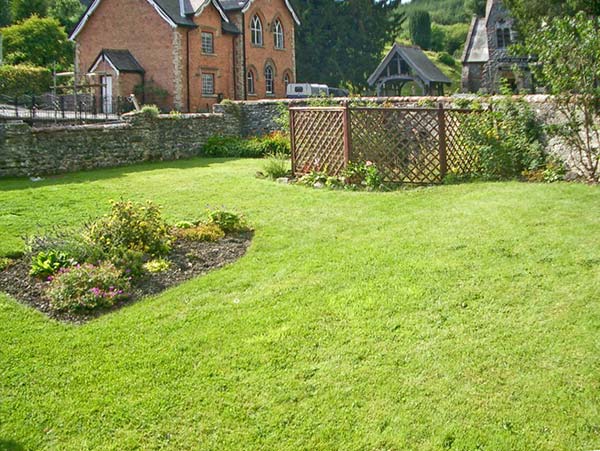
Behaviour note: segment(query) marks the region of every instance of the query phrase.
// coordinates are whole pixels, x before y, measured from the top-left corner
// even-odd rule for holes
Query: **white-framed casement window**
[[[251,22],[251,44],[258,46],[263,46],[263,32],[262,23],[258,15],[254,15]]]
[[[201,34],[201,39],[202,53],[207,54],[214,54],[214,36],[212,32],[204,32],[204,30]]]
[[[215,78],[214,74],[202,74],[202,95],[205,96],[210,96],[214,95],[215,91]]]
[[[284,47],[284,36],[283,27],[279,19],[277,19],[274,24],[273,28],[274,38],[274,45],[276,49],[283,49]]]
[[[255,78],[253,70],[249,70],[247,74],[247,88],[248,94],[253,95],[255,94]]]
[[[274,83],[273,70],[271,66],[267,65],[265,68],[265,84],[266,94],[273,94],[274,92]]]

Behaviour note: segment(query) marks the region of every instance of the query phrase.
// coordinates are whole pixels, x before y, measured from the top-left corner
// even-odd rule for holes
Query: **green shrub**
[[[376,165],[369,161],[364,162],[350,162],[345,170],[343,174],[347,184],[356,187],[364,187],[371,190],[379,189],[382,187],[383,181],[382,177]]]
[[[52,81],[52,75],[50,70],[46,68],[27,65],[0,65],[0,95],[15,96],[38,94],[44,93],[50,88]]]
[[[276,154],[291,155],[291,145],[289,136],[279,132],[275,132],[259,138],[254,138],[251,140],[254,144],[256,146],[261,149],[261,153],[266,156]]]
[[[288,175],[290,171],[290,163],[289,159],[287,155],[282,153],[274,153],[268,155],[266,160],[263,166],[263,171],[266,176],[272,179],[276,179]]]
[[[88,235],[91,241],[97,245],[108,255],[112,255],[117,251],[121,252],[123,249],[135,251],[154,256],[164,255],[171,250],[172,238],[168,224],[162,219],[159,207],[149,201],[144,204],[136,203],[129,201],[121,201],[117,202],[111,201],[112,210],[110,214],[99,219],[88,226]]]
[[[138,114],[140,114],[148,118],[157,118],[160,114],[160,109],[155,105],[152,104],[148,105],[143,105],[140,110]]]
[[[193,227],[196,225],[192,222],[188,221],[180,221],[175,224],[175,228],[180,229],[188,229]]]
[[[274,133],[263,137],[258,137],[247,139],[236,137],[232,137],[214,136],[208,139],[202,150],[202,155],[209,157],[242,158],[261,158],[268,154],[275,153],[281,153],[290,154],[290,144],[289,137],[281,133]]]
[[[160,258],[159,259],[155,259],[148,262],[143,265],[144,269],[150,273],[158,273],[166,271],[172,266],[170,261]]]
[[[144,265],[148,258],[147,254],[141,251],[129,249],[121,246],[121,247],[112,248],[106,257],[106,261],[108,261],[120,270],[127,276],[136,279],[140,278],[144,273]]]
[[[14,261],[9,258],[3,257],[1,258],[0,259],[0,272],[5,270],[10,267],[13,263],[13,262]]]
[[[47,292],[52,308],[59,311],[66,311],[89,310],[101,307],[109,307],[120,301],[128,298],[131,287],[129,280],[123,276],[122,272],[111,263],[104,262],[97,266],[89,264],[79,265],[69,268],[61,269],[58,273],[50,282]]]
[[[194,241],[211,242],[217,241],[225,236],[225,232],[223,230],[219,225],[210,223],[212,224],[201,224],[197,226],[191,228],[183,229],[178,232],[178,235],[182,238]]]
[[[52,251],[58,253],[66,254],[73,260],[73,264],[88,262],[95,263],[105,258],[105,253],[100,247],[89,240],[80,230],[74,229],[55,229],[43,235],[30,238],[27,243],[31,253],[35,254]]]
[[[314,171],[314,170],[304,175],[298,180],[298,184],[306,186],[312,187],[317,184],[321,184],[325,185],[329,177],[326,172],[320,171]]]
[[[58,252],[54,250],[51,250],[47,252],[40,252],[32,258],[30,273],[30,275],[40,278],[46,278],[53,275],[61,269],[71,266],[73,263],[73,259],[63,252]]]
[[[226,233],[242,231],[248,230],[248,228],[243,217],[237,213],[221,210],[214,210],[207,213],[208,217],[208,223],[216,225],[220,227],[222,231]]]
[[[506,98],[495,104],[493,110],[487,110],[477,114],[468,115],[461,124],[461,131],[467,145],[476,151],[478,163],[474,175],[487,179],[496,180],[510,179],[520,177],[525,170],[532,171],[540,168],[546,163],[542,145],[542,129],[529,105],[521,100],[513,100]]]
[[[445,52],[442,52],[438,54],[437,58],[439,62],[444,64],[450,67],[455,67],[456,65],[456,61],[449,53]]]

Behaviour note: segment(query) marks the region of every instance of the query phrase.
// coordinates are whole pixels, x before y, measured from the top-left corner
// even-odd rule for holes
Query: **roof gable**
[[[243,13],[247,12],[250,7],[255,0],[219,0],[220,4],[222,5],[224,10],[229,11],[241,10]],[[283,0],[294,21],[298,25],[300,25],[300,21],[289,0]]]
[[[396,55],[400,56],[418,75],[426,84],[433,83],[442,83],[451,84],[451,80],[445,75],[441,71],[427,56],[419,47],[403,46],[395,43],[392,48],[368,80],[369,85],[374,85],[383,74],[384,71]]]
[[[118,49],[103,49],[98,56],[95,61],[89,69],[88,72],[94,72],[97,67],[102,61],[106,61],[116,72],[130,72],[143,74],[145,71],[139,63],[128,50]]]

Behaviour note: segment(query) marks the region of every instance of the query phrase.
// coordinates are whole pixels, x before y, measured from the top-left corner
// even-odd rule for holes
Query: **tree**
[[[26,19],[34,15],[41,17],[47,17],[48,5],[47,0],[11,0],[11,5],[13,21],[15,23]]]
[[[430,15],[427,11],[417,10],[411,14],[409,22],[409,31],[412,43],[424,49],[430,49],[432,36],[431,21]]]
[[[0,0],[0,28],[4,27],[10,24],[12,20],[10,5],[9,0]]]
[[[3,33],[5,57],[7,63],[12,64],[28,63],[36,66],[49,67],[56,61],[61,67],[66,67],[71,64],[73,52],[71,44],[64,29],[55,18],[40,18],[36,16],[32,17],[20,23],[4,28]]]
[[[554,127],[552,131],[563,140],[571,150],[571,162],[575,169],[590,182],[598,182],[600,178],[599,164],[600,156],[600,35],[600,20],[596,17],[589,17],[585,12],[581,11],[573,17],[555,18],[552,22],[531,35],[526,41],[526,45],[530,52],[539,58],[538,75],[555,96],[558,110],[564,118],[564,122]]]
[[[486,0],[465,0],[465,10],[470,16],[475,15],[480,17],[484,17],[486,12]]]
[[[386,45],[390,42],[403,20],[403,15],[395,14],[399,1],[380,2],[375,0],[346,0],[342,1],[322,0],[295,0],[294,5],[303,25],[296,30],[296,50],[298,77],[300,81],[325,83],[331,86],[346,86],[354,90],[359,91],[366,87],[366,80],[379,63]]]
[[[73,30],[85,10],[85,7],[80,0],[53,0],[49,8],[48,12],[50,16],[56,18],[65,28],[69,32]]]

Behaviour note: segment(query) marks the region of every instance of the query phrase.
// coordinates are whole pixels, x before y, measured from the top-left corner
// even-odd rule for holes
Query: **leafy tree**
[[[466,11],[470,16],[475,15],[481,17],[485,16],[486,8],[486,0],[465,0],[464,6]]]
[[[18,22],[28,18],[34,15],[41,17],[47,16],[48,6],[48,0],[11,0],[12,17],[14,22]]]
[[[431,45],[432,32],[431,23],[431,17],[427,11],[415,11],[410,15],[409,26],[409,31],[411,40],[414,44],[419,46],[424,49],[430,49]]]
[[[565,119],[563,123],[553,128],[554,132],[566,142],[571,150],[571,159],[576,169],[591,182],[598,182],[600,178],[599,162],[600,158],[600,61],[600,20],[596,17],[590,17],[581,11],[572,17],[556,18],[549,24],[531,35],[526,42],[527,48],[539,58],[538,75],[547,85],[556,100],[558,109]]]
[[[373,0],[347,0],[343,1],[321,0],[295,0],[294,5],[303,25],[297,29],[296,50],[298,79],[307,82],[321,82],[333,86],[341,85],[359,91],[366,87],[366,80],[379,63],[386,44],[390,42],[404,19],[402,15],[395,14],[399,0],[384,2]]]
[[[0,28],[4,27],[10,24],[12,20],[11,11],[9,0],[0,0]]]
[[[72,46],[64,29],[55,18],[41,18],[33,16],[22,22],[3,29],[4,47],[6,62],[10,64],[19,64],[26,63],[47,68],[56,62],[62,67],[68,66],[72,59]]]
[[[50,16],[56,18],[64,26],[67,31],[72,31],[85,10],[85,7],[80,0],[53,0],[48,11]]]

